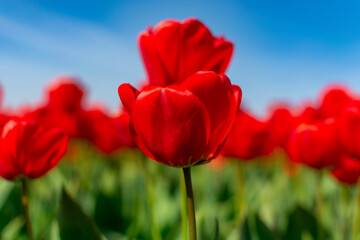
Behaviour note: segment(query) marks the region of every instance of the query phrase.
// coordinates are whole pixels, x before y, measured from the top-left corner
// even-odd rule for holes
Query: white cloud
[[[3,49],[0,59],[0,80],[4,88],[6,97],[4,102],[13,105],[17,105],[25,101],[32,102],[39,98],[45,83],[57,75],[67,73],[77,75],[84,79],[85,84],[91,89],[93,98],[102,99],[111,107],[117,106],[119,101],[116,92],[116,88],[120,83],[125,81],[133,83],[143,76],[142,66],[137,52],[136,39],[130,41],[99,26],[89,23],[48,13],[42,10],[35,10],[34,14],[40,19],[46,19],[45,23],[39,25],[35,20],[30,22],[17,18],[0,15],[0,37],[10,42],[12,46],[3,45],[0,49]]]

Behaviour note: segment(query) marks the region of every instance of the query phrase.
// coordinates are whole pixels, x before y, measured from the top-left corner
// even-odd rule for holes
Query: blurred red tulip
[[[47,87],[48,101],[48,106],[51,108],[56,109],[67,112],[67,113],[79,111],[82,107],[82,102],[85,90],[81,83],[80,83],[78,79],[71,77],[58,77]]]
[[[82,134],[80,134],[93,143],[98,148],[106,154],[110,154],[123,147],[133,147],[134,145],[130,132],[129,127],[129,122],[130,118],[124,114],[115,117],[111,117],[106,114],[100,109],[95,109],[85,113],[83,116],[84,117],[82,126],[80,126]]]
[[[137,147],[137,146],[133,137],[130,131],[129,127],[130,121],[130,117],[128,113],[124,111],[118,114],[113,117],[121,130],[121,138],[124,146],[131,148],[133,148]]]
[[[267,155],[271,153],[273,149],[271,145],[270,139],[270,135],[269,131],[268,126],[265,122],[258,121],[253,117],[245,112],[240,110],[236,116],[234,123],[227,140],[224,146],[222,153],[224,156],[237,158],[241,160],[250,160],[255,158],[261,156]]]
[[[59,128],[67,134],[71,138],[77,138],[80,136],[79,131],[79,126],[81,125],[80,118],[80,112],[74,113],[70,113],[51,108],[47,106],[45,107],[41,107],[27,113],[24,116],[25,119],[33,120],[37,122],[41,125],[48,128]]]
[[[33,120],[46,127],[57,127],[61,129],[71,138],[76,138],[80,137],[79,127],[83,124],[80,120],[81,120],[84,113],[82,102],[84,93],[84,89],[77,79],[69,77],[59,77],[52,82],[47,89],[48,101],[44,103],[45,106],[36,107],[35,110],[28,111],[24,116],[24,118]]]
[[[317,109],[310,105],[305,105],[304,109],[303,110],[300,114],[300,115],[296,117],[296,126],[303,123],[308,124],[316,124],[316,123],[324,121],[325,118],[324,117],[319,109]]]
[[[302,163],[314,168],[320,169],[321,168],[335,166],[338,162],[340,157],[341,149],[338,139],[337,122],[333,119],[327,119],[322,122],[315,124],[300,124],[292,135],[289,140],[289,155],[291,160],[295,162]]]
[[[334,177],[340,181],[340,182],[345,183],[350,185],[355,184],[358,182],[360,175],[360,161],[357,159],[351,158],[350,156],[344,155],[341,158],[340,165],[333,169],[331,173]]]
[[[343,113],[340,118],[340,137],[342,145],[347,153],[353,157],[360,159],[360,103],[355,101],[353,105],[352,103]]]
[[[10,117],[4,114],[1,114],[0,112],[0,133],[2,132],[3,128],[5,125],[10,119]]]
[[[276,147],[280,147],[285,148],[289,137],[296,127],[297,125],[295,117],[293,116],[288,108],[284,106],[275,106],[269,119],[267,120],[271,143]]]
[[[189,76],[198,71],[213,71],[217,73],[224,73],[230,61],[233,51],[233,44],[222,37],[218,38],[214,37],[206,26],[196,19],[191,18],[181,22],[171,20],[167,20],[160,23],[153,29],[150,28],[146,31],[140,34],[139,39],[139,47],[141,54],[147,73],[150,85],[159,86],[163,87],[185,81]]]
[[[352,100],[351,94],[347,91],[345,87],[341,86],[330,86],[323,91],[321,103],[320,107],[320,111],[324,118],[334,117],[338,117],[347,106]]]
[[[0,176],[8,180],[13,180],[18,177],[37,178],[42,176],[57,165],[61,158],[66,153],[68,139],[64,133],[59,129],[45,129],[33,121],[19,120],[10,120],[4,127],[0,140]]]
[[[179,85],[166,87],[149,87],[140,92],[128,84],[123,84],[118,87],[119,95],[124,106],[130,116],[130,123],[132,132],[139,148],[149,157],[155,160],[168,165],[178,167],[188,167],[197,164],[209,161],[217,156],[222,147],[231,128],[241,100],[241,90],[237,85],[232,85],[227,76],[223,74],[219,75],[213,72],[199,72],[192,75]]]

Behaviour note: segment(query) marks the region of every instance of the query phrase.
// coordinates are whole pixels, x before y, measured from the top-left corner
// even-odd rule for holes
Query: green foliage
[[[309,212],[301,207],[296,207],[294,211],[289,215],[288,225],[285,237],[285,239],[288,239],[301,240],[303,232],[307,232],[311,235],[313,239],[317,239],[317,237],[318,225],[315,217]]]
[[[152,232],[151,226],[157,226],[162,240],[183,240],[181,221],[180,171],[145,158],[137,150],[125,150],[114,156],[104,156],[83,142],[71,143],[76,150],[76,154],[69,154],[57,168],[41,179],[30,181],[29,194],[30,217],[33,223],[35,239],[59,240],[64,239],[100,239],[105,237],[110,240],[146,240],[158,235]],[[311,239],[316,240],[319,226],[314,216],[315,208],[315,179],[313,171],[301,166],[295,175],[288,175],[283,168],[283,160],[275,154],[271,159],[261,159],[244,163],[235,160],[226,162],[223,166],[197,166],[192,169],[192,175],[199,240],[290,240]],[[352,225],[355,189],[342,186],[326,174],[321,184],[323,195],[322,229],[326,240],[349,240]],[[0,239],[26,239],[26,234],[20,197],[21,190],[19,184],[0,180]],[[244,185],[239,184],[239,178],[237,169],[241,169]]]
[[[61,199],[59,214],[59,219],[60,233],[61,239],[66,240],[77,239],[82,240],[80,239],[87,240],[98,240],[102,239],[101,234],[95,224],[90,217],[86,214],[78,203],[69,195],[65,189],[63,189]]]
[[[11,222],[11,220],[19,216],[22,216],[23,212],[22,206],[21,203],[21,189],[20,184],[17,184],[12,187],[8,193],[4,193],[5,196],[7,196],[0,210],[0,232],[2,232],[5,227]]]
[[[258,215],[251,215],[246,218],[246,219],[242,228],[241,235],[241,239],[244,240],[252,240],[256,239],[263,240],[280,240],[280,238],[273,233],[260,218]]]

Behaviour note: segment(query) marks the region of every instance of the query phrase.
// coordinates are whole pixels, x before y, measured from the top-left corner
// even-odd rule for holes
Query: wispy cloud
[[[39,94],[45,83],[58,74],[69,73],[82,77],[92,93],[91,98],[101,100],[111,107],[115,107],[120,103],[115,90],[121,82],[130,82],[134,84],[144,75],[136,44],[136,33],[117,31],[107,27],[100,22],[82,20],[51,12],[26,3],[25,9],[31,12],[31,17],[24,18],[22,14],[8,13],[5,9],[0,9],[0,40],[5,39],[9,43],[0,45],[0,78],[7,94],[6,102],[16,105],[25,100],[32,101],[40,98]],[[288,100],[295,104],[305,99],[314,99],[321,88],[328,83],[341,80],[360,92],[360,47],[353,45],[346,48],[328,49],[310,38],[296,41],[297,45],[292,44],[292,48],[281,48],[280,44],[271,45],[275,39],[267,41],[271,36],[259,30],[254,22],[246,18],[246,13],[239,14],[239,8],[224,6],[229,17],[222,21],[214,20],[213,16],[218,14],[218,7],[205,10],[199,7],[196,13],[213,29],[228,36],[235,44],[235,55],[228,73],[231,80],[243,88],[244,102],[257,113],[263,113],[268,105],[275,100]],[[128,6],[122,5],[117,15],[121,17],[121,21],[114,24],[129,23],[126,29],[144,29],[149,23],[156,24],[156,20],[168,17],[169,13],[144,2],[141,9],[135,2]],[[193,14],[190,8],[178,13],[180,7],[167,2],[166,8],[180,19],[188,17],[189,12]],[[19,91],[19,86],[26,84],[26,90]]]
[[[43,89],[44,83],[58,74],[67,73],[74,74],[82,77],[93,92],[93,98],[102,99],[112,107],[117,106],[119,101],[115,91],[121,81],[134,82],[143,76],[141,64],[137,51],[136,40],[130,41],[106,29],[94,24],[49,13],[44,10],[31,9],[38,18],[46,19],[45,24],[40,25],[35,21],[28,22],[15,16],[0,15],[0,37],[10,42],[10,46],[6,45],[0,46],[4,50],[0,57],[0,78],[7,94],[6,101],[12,105],[17,104],[25,100],[32,101],[40,97],[33,96]],[[29,84],[31,78],[30,92],[23,91],[21,95],[15,95],[19,85]]]

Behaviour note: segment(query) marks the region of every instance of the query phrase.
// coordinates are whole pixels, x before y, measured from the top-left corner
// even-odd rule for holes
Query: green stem
[[[357,193],[356,200],[355,205],[356,203],[355,209],[355,213],[353,225],[353,240],[357,240],[359,236],[359,232],[360,216],[360,180],[358,180],[357,185]]]
[[[235,163],[237,172],[236,170],[235,185],[234,183],[235,189],[234,208],[236,212],[235,217],[236,223],[237,223],[241,225],[242,223],[244,213],[245,209],[244,188],[243,166],[243,164],[237,160]]]
[[[185,182],[187,197],[188,220],[189,226],[189,240],[195,240],[197,239],[196,234],[196,223],[195,214],[194,199],[192,187],[191,174],[190,167],[186,168],[183,168],[183,171]]]
[[[339,184],[341,193],[340,195],[341,197],[341,201],[339,205],[337,205],[339,210],[340,210],[340,217],[339,219],[341,228],[340,233],[342,237],[339,239],[349,239],[350,234],[349,233],[349,218],[348,220],[349,213],[348,215],[349,212],[347,207],[343,208],[341,208],[339,207],[345,206],[349,206],[350,204],[350,193],[348,188],[349,187],[342,184]]]
[[[33,236],[31,222],[29,214],[28,197],[28,183],[26,178],[25,177],[21,179],[22,189],[21,201],[23,206],[24,212],[25,221],[26,225],[28,238],[29,240],[33,240]]]
[[[187,220],[187,203],[186,190],[185,179],[183,174],[180,174],[180,181],[181,199],[181,222],[182,226],[183,240],[187,240],[188,233]],[[182,172],[182,169],[181,170]]]
[[[147,168],[146,164],[148,160],[146,156],[145,155],[141,153],[142,155],[141,164],[145,181],[146,188],[147,194],[147,202],[149,214],[149,223],[151,231],[152,239],[155,240],[160,240],[162,239],[160,231],[155,218],[154,209],[154,199],[153,195],[154,191],[153,180],[149,171],[149,168]]]
[[[322,171],[320,170],[316,172],[317,183],[316,184],[316,215],[318,224],[317,225],[317,239],[319,240],[323,240],[324,236],[322,224],[323,223],[322,220],[323,202],[323,198],[321,189],[322,177]]]

